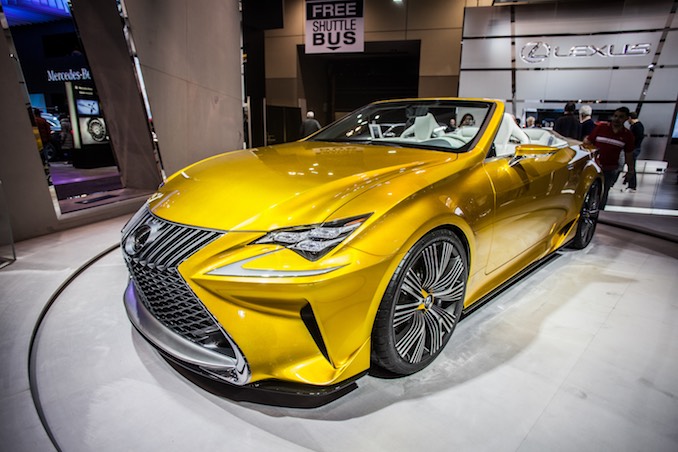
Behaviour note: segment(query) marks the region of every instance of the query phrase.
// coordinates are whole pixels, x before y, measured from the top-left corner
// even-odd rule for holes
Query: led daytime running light
[[[323,224],[300,227],[292,229],[273,231],[255,242],[256,244],[271,243],[278,244],[293,250],[304,257],[312,261],[319,259],[330,251],[343,241],[353,232],[360,227],[369,216],[368,215],[330,222]]]

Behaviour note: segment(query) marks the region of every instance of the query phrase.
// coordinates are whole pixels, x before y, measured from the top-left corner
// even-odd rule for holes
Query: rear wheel
[[[575,249],[583,249],[590,243],[593,237],[598,221],[601,192],[601,185],[599,181],[595,181],[589,189],[584,199],[579,218],[576,234],[569,246]]]
[[[451,231],[437,230],[429,233],[416,243],[405,256],[392,277],[378,309],[372,336],[373,358],[376,364],[394,373],[405,375],[419,371],[432,362],[450,339],[461,314],[468,275],[468,265],[465,250],[459,239]]]

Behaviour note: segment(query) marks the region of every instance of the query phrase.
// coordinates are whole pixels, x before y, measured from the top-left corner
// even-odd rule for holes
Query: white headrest
[[[425,140],[431,138],[433,132],[438,126],[438,125],[434,117],[430,112],[425,116],[416,117],[413,125],[413,129],[414,135],[417,140]]]

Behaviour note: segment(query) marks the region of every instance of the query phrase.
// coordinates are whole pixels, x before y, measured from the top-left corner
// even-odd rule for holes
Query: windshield
[[[418,147],[436,150],[462,152],[469,148],[488,118],[493,104],[489,102],[446,100],[414,100],[371,104],[354,112],[324,129],[312,137],[309,141],[351,142]]]

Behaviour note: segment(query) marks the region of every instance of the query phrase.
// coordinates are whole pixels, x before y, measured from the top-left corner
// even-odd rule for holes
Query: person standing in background
[[[51,128],[49,124],[42,116],[41,110],[37,108],[33,108],[33,114],[38,132],[41,142],[41,146],[39,149],[40,156],[46,173],[48,173],[48,163],[50,156],[50,150],[52,149],[51,142]]]
[[[300,132],[301,138],[303,138],[314,133],[319,130],[321,127],[318,121],[314,117],[314,111],[308,111],[306,115],[306,119],[302,123]]]
[[[33,111],[34,116],[39,135],[42,143],[42,150],[50,143],[51,139],[51,128],[49,124],[42,116],[41,112],[38,108],[34,108]]]
[[[600,207],[601,211],[606,205],[609,191],[616,181],[619,174],[619,162],[620,154],[623,150],[628,166],[628,174],[632,174],[635,178],[635,161],[633,160],[634,138],[632,133],[624,127],[624,123],[628,120],[630,110],[626,107],[619,107],[613,114],[610,123],[602,123],[596,126],[592,132],[584,139],[584,146],[598,148],[599,152],[597,159],[603,171],[604,179],[604,187]]]
[[[592,110],[591,106],[587,105],[583,105],[579,111],[581,126],[580,140],[583,141],[586,136],[595,128],[595,124],[592,118]]]
[[[33,108],[32,113],[32,121],[33,119],[40,139],[39,154],[42,161],[44,173],[47,180],[50,185],[52,184],[51,179],[49,163],[50,155],[54,149],[51,143],[51,128],[49,124],[42,116],[41,110],[37,108]],[[29,114],[31,111],[29,107]]]
[[[71,153],[74,146],[74,142],[72,128],[70,120],[68,115],[63,114],[59,117],[60,119],[61,130],[59,136],[60,140],[62,157],[67,160],[71,160]]]
[[[637,112],[629,112],[629,118],[630,130],[634,137],[633,163],[634,167],[639,155],[641,151],[641,145],[644,138],[644,125],[639,121]],[[636,173],[628,172],[624,179],[628,184],[628,192],[635,192],[637,188],[637,180]],[[630,166],[627,158],[627,165]]]
[[[581,125],[578,118],[575,116],[576,106],[575,102],[567,102],[564,108],[564,115],[557,119],[553,128],[554,131],[565,137],[572,138],[576,140],[580,140],[581,130]]]

